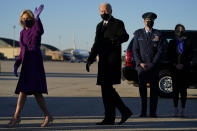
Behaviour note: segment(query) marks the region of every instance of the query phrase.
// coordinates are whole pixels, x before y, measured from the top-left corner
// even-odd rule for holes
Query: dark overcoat
[[[192,56],[192,40],[189,38],[184,38],[183,54],[179,53],[178,49],[178,45],[175,37],[174,39],[169,42],[168,51],[168,56],[170,64],[170,70],[172,74],[174,82],[174,87],[176,87],[176,84],[181,84],[179,85],[188,87],[189,82],[191,75],[190,77],[190,72]],[[184,65],[182,70],[177,70],[176,67],[177,64],[182,64]],[[185,79],[186,78],[188,79]]]
[[[42,24],[40,20],[41,19],[35,19],[35,21],[34,25],[30,28],[26,30],[27,29],[23,29],[20,33],[20,39],[19,43],[21,48],[20,53],[15,63],[15,66],[19,67],[22,64],[20,75],[17,86],[15,92],[17,94],[19,94],[19,92],[23,92],[27,94],[38,93],[48,93],[47,88],[45,73],[43,63],[42,54],[40,49],[41,43],[41,37],[44,32]]]
[[[178,64],[183,64],[184,66],[184,70],[189,71],[191,63],[190,65],[190,63],[192,59],[192,40],[189,38],[184,38],[184,41],[183,52],[181,55],[178,50],[178,45],[175,37],[174,39],[169,42],[168,51],[168,55],[169,61],[171,65],[171,70],[174,70],[176,67],[175,68],[176,64],[180,63]]]
[[[121,20],[116,19],[112,16],[104,30],[103,27],[103,21],[102,21],[97,25],[96,32],[95,40],[92,49],[91,47],[91,52],[88,59],[88,62],[92,63],[94,62],[97,55],[99,56],[98,69],[97,81],[97,85],[108,84],[120,84],[121,80],[121,44],[129,39],[129,35],[127,33],[125,29],[124,24]]]
[[[152,63],[153,65],[153,70],[158,70],[160,61],[160,59],[162,51],[163,43],[163,39],[161,34],[159,30],[153,29],[152,28],[152,32],[150,37],[149,39],[146,33],[145,28],[142,29],[138,29],[140,30],[135,31],[134,36],[133,51],[134,57],[136,64],[136,68],[138,72],[139,73],[144,71],[140,65],[140,63]],[[159,38],[157,41],[156,37]]]

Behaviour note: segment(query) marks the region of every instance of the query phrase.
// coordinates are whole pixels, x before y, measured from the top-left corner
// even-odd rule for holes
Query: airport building
[[[0,36],[0,59],[15,59],[19,56],[20,52],[20,46],[18,41],[6,38],[1,38]],[[43,57],[44,60],[57,60],[61,61],[66,60],[65,55],[64,57],[64,53],[65,52],[61,51],[55,47],[47,44],[41,44],[41,50]]]

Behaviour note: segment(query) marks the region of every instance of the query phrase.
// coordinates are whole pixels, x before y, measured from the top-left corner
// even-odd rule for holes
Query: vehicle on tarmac
[[[163,53],[161,59],[161,61],[159,73],[159,83],[158,81],[159,89],[159,95],[162,97],[171,97],[172,95],[172,83],[173,83],[172,79],[172,75],[170,71],[169,70],[169,64],[167,52],[167,48],[170,40],[172,40],[174,36],[174,31],[172,30],[160,30],[163,36],[164,40],[164,44]],[[125,52],[125,65],[124,65],[122,70],[123,78],[129,81],[129,83],[134,83],[132,84],[137,85],[138,83],[138,77],[137,72],[135,69],[135,62],[133,58],[133,53],[132,49],[133,43],[133,39],[132,39],[126,51]],[[185,33],[185,37],[188,37],[192,39],[192,53],[193,55],[191,63],[191,68],[189,78],[185,78],[185,79],[189,79],[190,88],[197,88],[197,45],[197,31],[195,30],[187,30]]]

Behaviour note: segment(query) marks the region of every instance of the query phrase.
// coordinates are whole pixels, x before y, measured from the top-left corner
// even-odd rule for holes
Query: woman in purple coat
[[[13,127],[20,122],[20,114],[22,110],[26,100],[27,95],[32,95],[32,93],[35,97],[37,102],[44,113],[45,117],[45,118],[44,122],[40,125],[43,127],[47,126],[51,121],[52,123],[52,117],[49,112],[46,106],[44,98],[42,94],[43,93],[44,93],[48,94],[46,80],[42,56],[40,48],[41,44],[41,36],[44,32],[42,24],[40,18],[39,20],[39,16],[42,11],[45,5],[41,5],[38,9],[36,8],[33,15],[32,10],[24,10],[21,14],[20,19],[20,23],[23,28],[23,29],[20,33],[20,42],[19,42],[21,49],[20,54],[16,61],[14,65],[14,72],[17,77],[17,71],[20,65],[22,64],[21,72],[20,75],[18,83],[16,88],[15,93],[18,94],[18,100],[16,110],[13,117],[8,124],[9,127]]]

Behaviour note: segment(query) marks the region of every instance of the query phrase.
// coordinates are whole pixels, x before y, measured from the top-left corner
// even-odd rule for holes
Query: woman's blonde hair
[[[22,11],[22,12],[20,16],[20,20],[19,20],[22,27],[24,28],[26,26],[23,24],[22,17],[25,13],[26,14],[28,15],[29,19],[34,21],[34,15],[31,10],[26,10]]]

